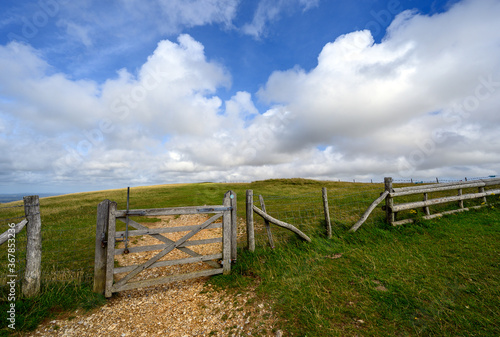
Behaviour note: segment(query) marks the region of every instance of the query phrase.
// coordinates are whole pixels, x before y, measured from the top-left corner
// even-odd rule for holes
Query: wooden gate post
[[[331,239],[332,235],[331,221],[330,218],[328,202],[327,191],[326,187],[323,187],[322,189],[322,193],[324,209],[325,218],[327,233],[327,238]]]
[[[247,236],[247,246],[249,251],[254,252],[255,250],[255,236],[254,232],[253,211],[253,190],[247,190],[246,193],[246,214]]]
[[[223,274],[225,275],[230,273],[231,267],[231,257],[232,251],[231,247],[232,239],[231,216],[232,210],[230,211],[224,211],[223,214],[223,258],[222,256],[223,262]],[[224,195],[223,206],[227,207],[231,206],[231,201],[232,191],[229,191]]]
[[[104,295],[106,278],[106,268],[107,252],[106,245],[108,238],[108,234],[109,208],[110,200],[106,199],[100,203],[97,208],[96,234],[95,245],[95,254],[94,277],[93,291]]]
[[[392,224],[395,220],[395,216],[393,212],[392,213],[393,202],[393,198],[388,194],[386,197],[386,205],[385,203],[386,211],[386,219],[387,223],[392,225]],[[392,182],[392,177],[385,177],[384,180],[385,187],[385,191],[389,192],[390,194],[393,190]]]
[[[106,263],[105,292],[105,297],[111,297],[112,295],[114,261],[115,241],[116,224],[116,220],[117,202],[109,202],[108,219],[108,234],[106,252]]]
[[[231,214],[231,260],[236,261],[237,257],[237,228],[238,224],[237,217],[237,195],[232,191],[230,191],[231,195],[230,196],[231,205],[232,209]]]
[[[41,222],[39,202],[39,196],[35,195],[36,196],[27,196],[23,198],[26,218],[28,222],[26,227],[27,231],[26,260],[26,265],[22,287],[22,292],[25,297],[31,297],[36,295],[40,292],[41,274],[42,243],[41,232]]]

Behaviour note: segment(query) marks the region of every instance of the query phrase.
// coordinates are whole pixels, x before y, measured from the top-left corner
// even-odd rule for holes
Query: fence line
[[[432,185],[392,188],[392,178],[386,178],[386,182],[385,191],[387,195],[385,208],[386,214],[386,221],[392,225],[398,225],[412,223],[416,220],[410,217],[397,221],[396,217],[399,212],[406,211],[413,211],[410,213],[417,213],[416,209],[422,209],[424,214],[421,218],[430,219],[441,216],[445,214],[450,214],[470,210],[464,206],[464,200],[480,199],[482,205],[471,205],[470,208],[478,208],[487,204],[487,197],[500,194],[500,190],[498,187],[500,184],[500,178],[494,178],[463,182],[440,183]],[[444,204],[448,204],[456,202],[458,209],[444,210],[431,214],[429,207]],[[405,203],[394,204],[394,198],[408,196],[420,195],[423,194],[423,200],[403,200]],[[439,195],[435,198],[430,198],[429,193],[451,192],[457,191],[455,195]],[[491,187],[497,185],[496,189],[485,190],[485,187]],[[470,189],[478,188],[477,193]],[[469,193],[464,193],[464,190],[469,190]]]

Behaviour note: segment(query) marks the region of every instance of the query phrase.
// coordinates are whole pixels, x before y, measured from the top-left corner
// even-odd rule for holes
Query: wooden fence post
[[[94,278],[93,292],[104,294],[105,289],[106,273],[107,250],[106,245],[108,238],[109,205],[111,201],[106,199],[100,203],[97,208],[96,234],[95,243],[95,255]]]
[[[393,212],[392,211],[393,202],[393,198],[388,194],[386,198],[386,203],[385,208],[386,206],[386,221],[390,224],[392,224],[395,220],[395,216]],[[393,189],[392,184],[392,177],[385,177],[384,179],[385,191],[387,191],[391,193]]]
[[[41,223],[39,198],[36,194],[35,196],[27,196],[23,198],[26,218],[28,222],[26,227],[27,231],[26,261],[26,265],[22,287],[22,292],[25,297],[32,297],[38,294],[40,290],[41,276],[42,239],[41,236]]]
[[[484,187],[479,187],[479,193],[484,193],[485,191]],[[487,203],[487,199],[485,195],[482,199],[485,204]]]
[[[322,190],[323,203],[324,207],[325,220],[327,232],[327,238],[329,238],[329,240],[332,236],[332,231],[330,218],[328,202],[327,191],[326,187],[323,187]]]
[[[253,190],[247,190],[246,193],[246,214],[247,236],[247,247],[249,251],[254,252],[255,250],[255,236],[254,232],[253,211]]]
[[[423,207],[424,214],[426,215],[430,215],[430,210],[428,206],[424,206],[426,207]],[[428,200],[428,193],[423,193],[423,200],[426,201]]]
[[[235,192],[230,190],[231,194],[231,205],[232,209],[231,216],[231,259],[236,262],[237,256],[237,232],[238,234],[237,228],[238,224],[237,217],[237,196]]]

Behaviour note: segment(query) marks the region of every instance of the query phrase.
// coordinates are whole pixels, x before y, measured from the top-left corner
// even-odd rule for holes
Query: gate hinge
[[[104,248],[105,248],[107,244],[107,240],[105,240],[105,233],[101,233],[101,247]]]

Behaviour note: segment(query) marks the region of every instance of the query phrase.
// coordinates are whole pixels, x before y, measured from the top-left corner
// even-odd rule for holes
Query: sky
[[[120,0],[98,1],[41,0],[35,1],[3,0],[0,4],[0,193],[66,193],[159,184],[201,182],[237,182],[296,177],[329,180],[381,181],[386,175],[396,179],[419,179],[481,177],[500,174],[500,0],[411,0],[272,0]]]

